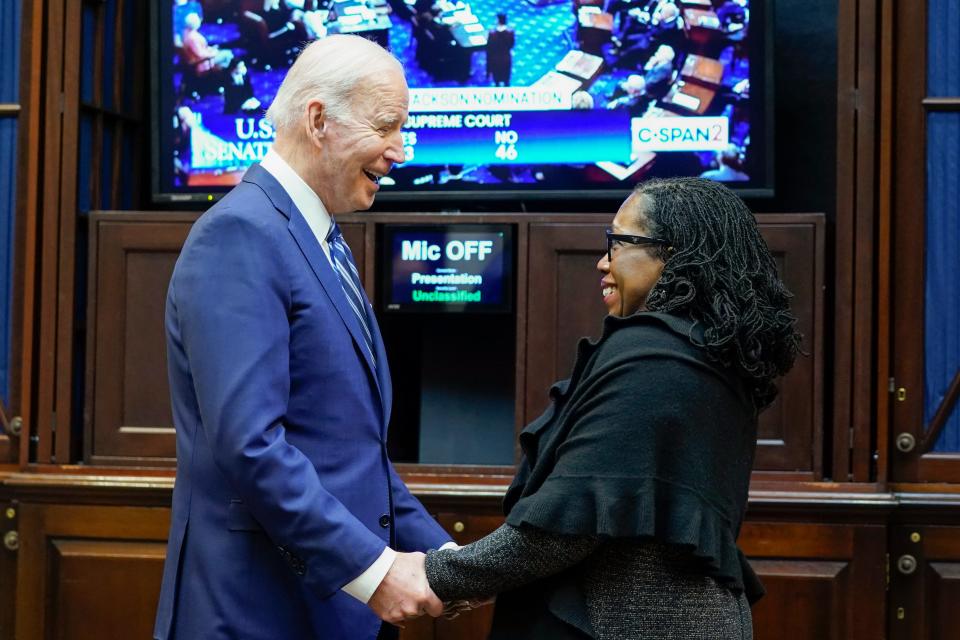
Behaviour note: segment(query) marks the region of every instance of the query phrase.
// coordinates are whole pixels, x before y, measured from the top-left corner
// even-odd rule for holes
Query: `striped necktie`
[[[357,318],[365,339],[366,347],[375,366],[376,365],[369,319],[367,315],[367,304],[364,299],[359,274],[350,250],[343,238],[340,229],[335,220],[331,217],[331,225],[326,238],[335,270],[338,276],[346,298]]]

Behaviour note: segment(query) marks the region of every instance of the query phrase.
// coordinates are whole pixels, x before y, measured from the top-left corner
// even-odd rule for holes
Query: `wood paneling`
[[[192,218],[183,214],[137,214],[95,213],[92,228],[90,319],[86,460],[103,464],[171,465],[175,444],[169,411],[162,319],[167,282]],[[530,265],[530,273],[520,275],[529,287],[518,294],[528,302],[517,314],[517,331],[527,356],[517,367],[525,375],[518,398],[522,408],[520,427],[544,409],[548,386],[569,373],[577,340],[583,336],[598,337],[605,311],[599,292],[596,262],[602,249],[606,217],[594,216],[595,222],[559,222],[563,217],[544,218],[529,225],[529,248],[521,247],[518,263]],[[793,303],[809,355],[801,358],[782,384],[783,394],[761,419],[756,470],[807,474],[811,478],[819,477],[821,466],[822,384],[820,378],[822,352],[823,217],[813,215],[761,216],[761,229],[778,262],[784,280],[795,296]],[[354,252],[363,279],[371,285],[369,239],[373,227],[347,219],[342,221],[343,232]],[[424,221],[436,221],[437,217],[421,216]]]
[[[133,507],[107,507],[25,504],[20,507],[20,548],[16,587],[17,601],[16,636],[19,640],[109,638],[149,638],[153,627],[169,521],[169,509]]]
[[[99,464],[130,464],[173,465],[175,456],[175,439],[169,399],[164,332],[164,314],[167,286],[181,247],[189,231],[190,223],[181,221],[132,223],[110,221],[109,214],[94,215],[89,304],[87,434],[85,441],[85,460]]]
[[[18,551],[8,550],[5,545],[0,545],[0,585],[4,585],[3,592],[8,593],[12,592],[12,588],[7,590],[6,585],[16,585]],[[16,611],[16,598],[8,596],[0,600],[0,640],[12,640],[13,636]],[[4,540],[10,531],[18,531],[19,516],[16,503],[0,497],[0,541]],[[0,483],[4,476],[0,472]]]
[[[54,631],[52,637],[64,640],[99,640],[116,636],[117,630],[122,629],[124,638],[147,638],[151,636],[166,550],[166,542],[135,542],[95,540],[51,539],[48,562],[50,571],[49,608],[46,613],[48,626]]]
[[[610,221],[599,221],[589,224],[546,223],[530,225],[529,246],[530,273],[528,278],[526,339],[527,347],[525,408],[523,422],[528,423],[543,411],[548,403],[547,390],[556,381],[568,377],[573,365],[577,341],[584,336],[599,337],[606,311],[600,293],[600,275],[595,266],[605,247],[604,230]]]
[[[905,394],[889,394],[885,399],[890,405],[889,449],[891,480],[899,482],[960,482],[960,453],[928,453],[925,444],[933,446],[926,434],[929,425],[924,423],[925,305],[926,178],[926,132],[928,112],[954,109],[959,99],[933,99],[927,96],[926,74],[915,71],[927,67],[927,2],[919,1],[909,6],[900,3],[893,9],[895,49],[892,80],[897,88],[893,116],[897,124],[893,132],[892,175],[892,292],[885,311],[891,316],[890,371],[895,389],[905,389]],[[917,445],[912,451],[904,452],[893,445],[901,433],[914,436]]]
[[[960,607],[960,527],[915,525],[892,527],[890,537],[890,587],[889,640],[945,640],[955,637],[957,629],[956,614]],[[903,568],[911,565],[910,558],[916,568],[911,572],[905,572]]]
[[[753,565],[768,591],[768,595],[761,600],[753,610],[755,638],[777,640],[787,637],[798,639],[845,639],[850,637],[846,626],[845,613],[851,593],[849,563],[833,561],[778,560],[755,560]]]
[[[738,542],[766,586],[767,594],[753,609],[755,638],[801,640],[877,640],[944,640],[955,635],[951,615],[960,605],[960,521],[955,500],[924,500],[920,493],[901,496],[910,505],[901,512],[892,498],[875,504],[849,493],[843,501],[832,496],[819,508],[807,498],[797,503],[785,493],[777,506],[752,502]],[[0,550],[0,577],[6,581],[12,567],[17,572],[14,599],[18,640],[58,637],[148,638],[160,581],[160,568],[169,519],[167,507],[109,506],[115,503],[168,504],[172,484],[168,479],[160,489],[150,476],[113,481],[104,476],[64,476],[21,473],[0,480],[0,507],[10,504],[8,496],[16,492],[27,502],[18,504],[16,517],[2,528],[20,531],[21,549],[16,555]],[[432,488],[423,501],[460,543],[467,543],[495,529],[503,521],[498,511],[499,491],[467,499],[448,486]],[[452,621],[412,620],[403,633],[404,640],[479,640],[485,636],[494,609],[486,607]],[[897,559],[906,553],[916,558],[916,571],[907,575],[897,571]],[[13,610],[0,607],[0,625],[13,618]],[[903,518],[943,522],[937,525],[910,525]],[[78,505],[63,505],[75,483]],[[885,598],[888,553],[890,558],[890,601]],[[14,637],[0,626],[0,639]],[[887,527],[888,518],[900,518],[899,524]]]
[[[743,526],[738,542],[767,589],[767,594],[753,608],[755,638],[759,640],[789,638],[793,640],[837,640],[882,638],[884,631],[885,554],[885,527],[866,525],[766,522],[747,521]]]

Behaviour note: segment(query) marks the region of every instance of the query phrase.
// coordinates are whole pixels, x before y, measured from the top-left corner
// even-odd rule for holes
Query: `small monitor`
[[[452,224],[448,225],[385,225],[382,241],[383,261],[381,308],[387,312],[428,312],[508,313],[512,311],[514,260],[512,225],[504,224]]]

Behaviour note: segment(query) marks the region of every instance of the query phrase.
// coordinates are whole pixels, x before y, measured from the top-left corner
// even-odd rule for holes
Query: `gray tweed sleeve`
[[[558,573],[587,557],[599,543],[599,537],[591,535],[563,535],[528,527],[519,528],[504,524],[489,535],[459,549],[434,550],[426,554],[426,573],[431,588],[442,601],[486,598],[497,593]]]

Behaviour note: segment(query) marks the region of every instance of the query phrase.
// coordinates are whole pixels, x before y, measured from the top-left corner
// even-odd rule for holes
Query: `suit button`
[[[382,528],[386,528],[390,526],[390,517],[386,514],[382,514],[379,519],[379,523]]]

